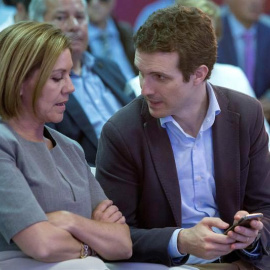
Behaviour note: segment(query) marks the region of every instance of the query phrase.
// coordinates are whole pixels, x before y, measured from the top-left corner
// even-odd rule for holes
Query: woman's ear
[[[20,89],[20,95],[21,97],[24,93],[25,86],[25,82],[23,82]]]
[[[203,65],[199,66],[196,70],[194,74],[194,84],[197,85],[198,85],[204,81],[208,74],[209,70],[207,66],[206,65]]]

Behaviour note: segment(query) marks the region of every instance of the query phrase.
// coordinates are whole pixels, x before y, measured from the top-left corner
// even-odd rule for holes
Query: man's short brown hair
[[[164,9],[161,9],[153,13],[139,29],[134,37],[134,41],[136,49],[142,52],[150,53],[159,52],[177,52],[179,55],[179,70],[183,73],[184,81],[188,82],[190,77],[200,65],[207,65],[209,72],[205,79],[209,78],[217,57],[217,43],[214,30],[211,21],[208,16],[198,9],[193,7],[186,7],[179,5],[175,5]]]

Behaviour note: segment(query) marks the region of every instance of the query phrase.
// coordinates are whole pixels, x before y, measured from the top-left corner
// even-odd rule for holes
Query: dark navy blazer
[[[256,59],[255,72],[254,85],[253,87],[257,97],[259,98],[265,93],[267,89],[270,89],[270,52],[269,54],[270,46],[270,27],[260,22],[257,25],[257,48]],[[222,63],[230,64],[238,66],[237,56],[232,34],[228,20],[227,14],[223,18],[223,35],[218,44],[218,55],[217,62]]]

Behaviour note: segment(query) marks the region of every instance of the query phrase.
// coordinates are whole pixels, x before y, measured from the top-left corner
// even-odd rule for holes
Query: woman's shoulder
[[[57,131],[47,126],[45,126],[45,127],[54,141],[55,141],[55,144],[62,149],[66,151],[74,150],[79,153],[84,155],[83,150],[80,144],[76,141]]]
[[[15,134],[12,131],[10,127],[9,129],[9,127],[1,118],[0,121],[0,144],[6,144],[9,140],[10,142],[13,141],[17,141]]]

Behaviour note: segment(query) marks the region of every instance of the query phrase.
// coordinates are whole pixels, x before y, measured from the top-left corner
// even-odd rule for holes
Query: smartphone
[[[250,222],[253,220],[261,220],[263,216],[263,214],[261,213],[252,213],[254,214],[249,214],[243,217],[237,222],[233,225],[228,228],[224,233],[226,235],[229,231],[234,230],[235,227],[238,226],[250,227]]]

